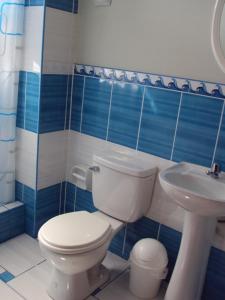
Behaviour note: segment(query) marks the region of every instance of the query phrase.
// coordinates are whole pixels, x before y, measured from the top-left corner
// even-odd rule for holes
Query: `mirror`
[[[212,47],[214,55],[218,64],[225,74],[225,0],[217,0],[214,8],[212,24],[211,37]]]

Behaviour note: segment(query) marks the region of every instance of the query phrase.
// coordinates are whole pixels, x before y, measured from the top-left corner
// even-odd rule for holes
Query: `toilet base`
[[[109,272],[103,265],[99,265],[94,267],[86,272],[70,275],[63,273],[57,269],[54,268],[51,276],[51,280],[47,292],[50,297],[55,300],[82,300],[89,296],[93,292],[99,287],[103,285],[109,278]]]

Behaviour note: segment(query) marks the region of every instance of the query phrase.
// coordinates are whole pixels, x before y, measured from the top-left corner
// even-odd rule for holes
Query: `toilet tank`
[[[141,158],[137,155],[131,155],[126,153],[114,151],[107,151],[93,156],[93,167],[92,187],[93,199],[95,207],[106,214],[111,216],[124,222],[134,222],[146,214],[150,206],[157,168],[150,160]]]

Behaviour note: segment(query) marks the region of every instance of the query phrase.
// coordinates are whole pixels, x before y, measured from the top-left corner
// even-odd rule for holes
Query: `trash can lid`
[[[166,267],[168,263],[168,259],[167,252],[164,246],[158,241],[154,239],[146,238],[147,239],[143,239],[136,243],[131,253],[130,259],[135,263],[144,267],[144,268],[153,269],[161,269]]]

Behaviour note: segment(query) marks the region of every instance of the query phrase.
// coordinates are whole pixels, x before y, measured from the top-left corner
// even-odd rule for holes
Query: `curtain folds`
[[[19,72],[21,68],[21,63],[23,44],[24,3],[24,1],[18,0],[8,0],[6,1],[0,0],[0,205],[1,205],[15,201],[15,172],[16,132],[16,123],[17,101],[18,94]]]

